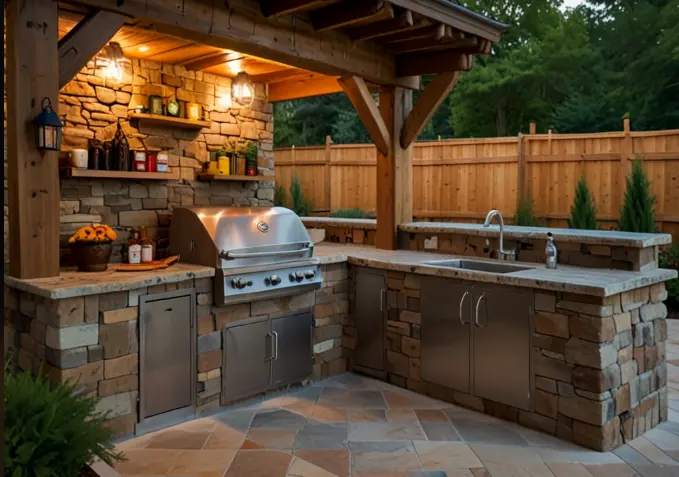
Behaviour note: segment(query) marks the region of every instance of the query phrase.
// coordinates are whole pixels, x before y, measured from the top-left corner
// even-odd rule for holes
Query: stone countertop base
[[[165,269],[140,272],[116,272],[116,264],[111,264],[106,272],[80,272],[73,270],[63,270],[58,277],[53,277],[34,279],[19,279],[8,276],[4,277],[4,285],[50,299],[59,299],[131,290],[156,285],[180,282],[185,280],[210,277],[215,276],[215,269],[208,267],[183,263],[176,263]]]
[[[544,265],[518,262],[509,263],[536,268],[505,274],[486,273],[480,271],[438,267],[434,265],[424,265],[423,262],[459,258],[469,260],[471,257],[461,257],[424,252],[400,250],[394,251],[376,249],[366,246],[321,243],[315,245],[314,251],[321,264],[347,262],[353,265],[380,268],[390,270],[454,278],[482,282],[566,292],[606,297],[627,291],[663,282],[677,277],[677,272],[673,270],[659,269],[648,272],[636,272],[602,269],[595,269],[567,266],[560,266],[555,270],[546,269]],[[492,260],[472,258],[477,261],[494,261]]]

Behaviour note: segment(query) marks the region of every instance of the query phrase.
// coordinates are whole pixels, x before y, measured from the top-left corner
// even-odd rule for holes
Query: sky
[[[564,4],[563,2],[562,8],[570,7],[574,7],[585,2],[582,0],[564,0]]]

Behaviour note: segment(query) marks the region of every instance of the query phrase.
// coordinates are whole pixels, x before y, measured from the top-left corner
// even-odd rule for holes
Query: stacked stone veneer
[[[342,351],[342,327],[348,311],[348,272],[345,264],[322,266],[324,281],[321,289],[300,295],[221,307],[213,307],[213,278],[204,278],[125,291],[57,300],[52,300],[5,287],[5,350],[18,367],[35,373],[41,368],[53,380],[78,382],[82,392],[102,398],[97,409],[108,412],[108,423],[117,436],[132,434],[138,418],[139,364],[139,297],[181,289],[196,289],[196,314],[197,386],[196,409],[198,415],[219,409],[222,386],[222,330],[225,323],[252,317],[274,317],[311,309],[315,319],[313,332],[314,358],[312,379],[316,380],[346,371],[346,364]]]
[[[65,127],[62,148],[65,152],[75,148],[87,148],[90,139],[112,140],[119,120],[132,149],[166,150],[169,154],[169,164],[172,180],[93,180],[89,178],[61,179],[61,225],[62,265],[72,265],[66,239],[83,225],[99,222],[124,228],[144,225],[157,240],[161,256],[168,247],[167,233],[173,207],[199,205],[244,206],[272,206],[274,193],[273,170],[273,106],[266,101],[265,85],[256,84],[256,99],[250,108],[231,108],[229,78],[187,69],[180,65],[171,65],[143,60],[133,59],[125,63],[122,82],[114,82],[104,78],[102,70],[92,61],[60,91],[58,110]],[[196,181],[196,175],[210,158],[210,153],[228,145],[227,140],[255,142],[259,148],[258,168],[261,175],[271,176],[271,181],[254,182]],[[201,104],[211,123],[209,128],[190,130],[128,119],[128,113],[138,105],[148,106],[148,95],[160,95],[166,100],[172,98]],[[121,262],[124,258],[127,233],[123,232],[114,246],[111,262]],[[8,260],[8,184],[5,178],[5,261]],[[5,148],[5,173],[7,169],[7,156]],[[7,112],[5,95],[5,122]]]
[[[421,380],[421,350],[420,275],[385,270],[387,281],[387,317],[385,335],[386,371],[378,372],[355,366],[352,359],[352,351],[355,347],[357,330],[351,312],[344,327],[343,345],[350,369],[370,374],[399,386],[540,430],[597,450],[608,451],[667,420],[668,405],[665,342],[667,338],[666,309],[662,301],[667,298],[664,283],[605,298],[535,290],[532,370],[535,386],[531,411],[525,411]],[[352,299],[360,290],[352,290]]]

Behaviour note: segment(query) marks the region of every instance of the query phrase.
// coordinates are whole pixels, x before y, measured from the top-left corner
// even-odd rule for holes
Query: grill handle
[[[273,251],[261,252],[240,253],[222,250],[219,254],[220,258],[228,260],[231,259],[243,259],[265,257],[277,257],[293,255],[297,255],[311,250],[312,248],[307,242],[302,248],[294,250]]]

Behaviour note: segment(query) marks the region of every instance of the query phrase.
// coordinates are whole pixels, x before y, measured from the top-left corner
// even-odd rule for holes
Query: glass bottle
[[[553,237],[551,232],[548,233],[547,243],[545,251],[546,261],[546,267],[549,269],[557,269],[557,256],[558,252],[556,247],[553,241]]]
[[[137,264],[141,263],[141,243],[140,232],[136,229],[132,229],[129,236],[128,241],[128,264]]]

